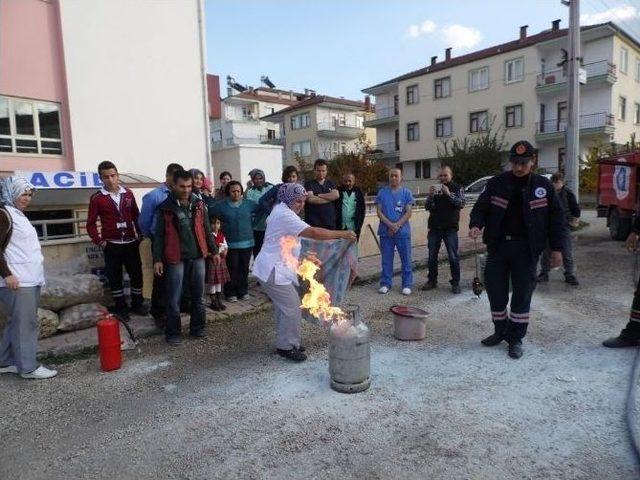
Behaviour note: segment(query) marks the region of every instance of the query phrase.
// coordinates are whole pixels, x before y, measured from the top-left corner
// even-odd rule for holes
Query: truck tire
[[[630,232],[631,224],[631,218],[622,218],[619,211],[617,208],[613,208],[609,215],[609,228],[611,239],[618,241],[624,241],[628,236]]]

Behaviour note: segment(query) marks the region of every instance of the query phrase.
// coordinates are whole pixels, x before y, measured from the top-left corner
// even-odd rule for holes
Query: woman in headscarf
[[[298,215],[303,208],[308,194],[302,185],[295,183],[285,183],[278,189],[278,200],[266,222],[266,229],[263,247],[254,262],[253,273],[260,281],[262,287],[273,303],[276,325],[277,351],[280,356],[296,362],[304,361],[306,356],[300,346],[301,315],[300,300],[296,287],[298,283],[295,267],[286,262],[282,252],[281,239],[285,237],[293,237],[297,241],[291,253],[297,259],[300,253],[300,243],[297,237],[303,237],[320,240],[343,239],[353,242],[357,239],[354,232],[345,230],[337,231],[308,226]]]
[[[44,284],[43,256],[36,231],[27,218],[24,213],[31,201],[34,188],[24,177],[13,176],[0,181],[0,301],[9,315],[0,346],[0,373],[14,373],[28,379],[44,379],[54,377],[58,373],[38,364],[36,358],[39,327],[37,313],[41,288]]]

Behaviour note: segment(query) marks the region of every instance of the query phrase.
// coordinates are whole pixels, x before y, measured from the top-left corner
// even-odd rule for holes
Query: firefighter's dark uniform
[[[603,345],[610,348],[615,348],[635,346],[640,345],[640,279],[635,290],[629,318],[629,320],[626,326],[621,332],[619,336],[604,341]],[[631,229],[633,233],[640,235],[640,216],[636,216]]]
[[[490,304],[495,333],[482,342],[491,347],[506,339],[509,344],[509,355],[517,359],[522,355],[521,342],[528,327],[531,298],[536,285],[536,267],[539,256],[549,242],[552,251],[562,251],[563,242],[568,232],[562,209],[552,184],[543,176],[531,173],[523,177],[516,177],[510,170],[491,178],[471,211],[470,227],[484,228],[483,241],[487,246],[487,259],[485,273],[485,285]],[[528,142],[523,141],[515,143],[510,152],[510,160],[517,163],[530,161],[534,154],[534,149]],[[510,312],[506,311],[509,300],[509,279],[512,285]]]

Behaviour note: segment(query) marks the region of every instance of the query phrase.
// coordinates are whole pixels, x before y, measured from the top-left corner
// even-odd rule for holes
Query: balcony
[[[364,125],[351,124],[349,123],[342,124],[335,122],[322,122],[318,124],[317,135],[323,137],[336,138],[347,140],[355,139],[364,132]]]
[[[375,114],[364,122],[364,127],[373,127],[385,125],[390,124],[398,124],[399,120],[399,112],[397,107],[388,107],[384,108],[376,108]]]
[[[594,113],[596,114],[580,115],[580,129],[579,133],[581,136],[592,135],[608,135],[613,133],[615,128],[615,121],[614,116],[606,112]],[[537,122],[535,139],[539,142],[547,142],[560,140],[564,139],[567,123],[566,119],[551,119],[543,122]]]
[[[583,65],[587,75],[587,82],[582,88],[587,88],[592,86],[605,84],[612,85],[617,81],[616,66],[608,61],[600,61]],[[537,81],[536,92],[541,95],[550,95],[564,92],[567,87],[567,72],[563,69],[557,69],[537,75]]]
[[[394,142],[388,142],[386,143],[378,144],[372,147],[371,152],[371,158],[377,160],[386,161],[391,160],[395,160],[399,159],[400,152],[399,145]]]
[[[217,150],[231,146],[242,145],[258,145],[260,144],[277,145],[283,146],[285,141],[284,137],[269,138],[267,134],[254,137],[229,137],[224,140],[212,141],[211,146],[212,150]]]

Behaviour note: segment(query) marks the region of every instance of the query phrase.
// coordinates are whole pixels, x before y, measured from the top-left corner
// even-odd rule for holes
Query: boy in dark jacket
[[[91,196],[90,201],[86,229],[94,244],[101,246],[104,252],[105,270],[115,305],[114,313],[126,319],[129,313],[124,294],[123,283],[123,266],[129,275],[131,287],[131,311],[141,316],[149,313],[142,296],[143,277],[139,247],[140,233],[137,226],[139,211],[134,195],[130,190],[120,185],[118,170],[111,161],[103,161],[98,166],[98,172],[104,185],[102,189]],[[101,227],[99,232],[96,224],[99,218]]]
[[[366,212],[365,198],[361,189],[355,185],[355,176],[350,173],[344,175],[342,185],[338,187],[339,199],[335,202],[336,214],[336,221],[337,229],[354,231],[359,239]]]

